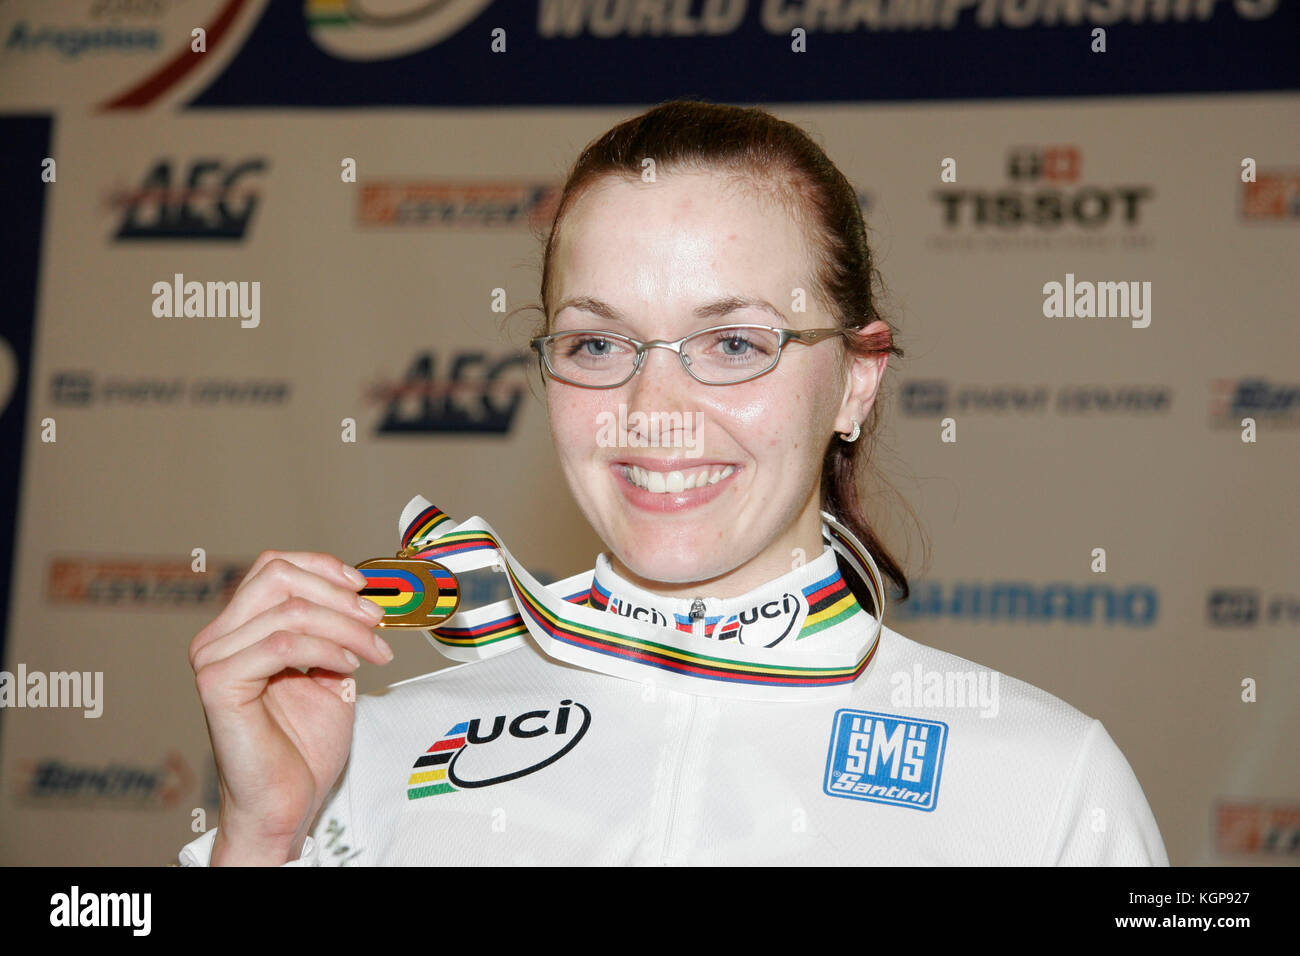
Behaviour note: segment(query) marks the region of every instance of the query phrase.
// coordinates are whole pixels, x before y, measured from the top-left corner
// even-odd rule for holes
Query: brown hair
[[[863,355],[886,352],[902,358],[903,350],[894,343],[894,329],[878,312],[875,285],[884,282],[875,268],[857,195],[851,184],[805,131],[762,110],[688,100],[667,101],[614,127],[586,147],[575,162],[560,193],[543,254],[541,295],[545,317],[541,334],[549,332],[553,258],[564,216],[585,189],[609,176],[641,180],[644,159],[652,157],[657,173],[675,170],[720,170],[759,189],[770,184],[769,194],[781,201],[812,239],[813,296],[843,327],[858,328],[883,320],[889,329],[870,336],[840,336],[848,350]],[[824,454],[821,486],[822,506],[862,540],[886,579],[895,584],[901,601],[911,593],[905,573],[874,532],[863,511],[858,482],[859,471],[871,458],[881,402],[877,396],[858,442],[848,443],[832,435]],[[852,574],[844,575],[864,608],[874,603]]]

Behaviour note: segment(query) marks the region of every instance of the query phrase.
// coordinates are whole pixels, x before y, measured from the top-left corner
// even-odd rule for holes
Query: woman
[[[902,355],[875,306],[872,263],[854,190],[804,132],[759,110],[673,101],[613,128],[581,154],[564,188],[544,255],[539,350],[554,441],[574,497],[607,547],[592,571],[542,589],[480,522],[455,523],[417,497],[400,517],[403,540],[456,570],[493,563],[509,571],[514,602],[457,617],[435,631],[438,645],[466,662],[351,703],[343,680],[364,660],[382,665],[393,653],[372,630],[384,611],[355,595],[365,580],[329,554],[263,552],[222,614],[195,637],[190,651],[217,761],[221,800],[220,825],[182,850],[183,864],[753,863],[1168,864],[1156,823],[1130,767],[1100,724],[1043,691],[911,641],[881,625],[880,568],[906,598],[907,578],[865,521],[854,480],[875,429],[876,399],[890,353]],[[896,704],[895,689],[918,672],[968,677],[995,691],[992,708],[941,707],[921,699]]]

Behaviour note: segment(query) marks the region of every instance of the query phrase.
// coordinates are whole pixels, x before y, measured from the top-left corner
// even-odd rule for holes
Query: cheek
[[[834,414],[834,405],[824,391],[792,385],[786,388],[765,390],[755,387],[750,395],[736,396],[743,400],[728,403],[722,411],[724,420],[729,420],[742,435],[753,454],[769,455],[775,452],[786,453],[806,447],[823,426]]]
[[[587,398],[581,394],[558,397],[548,394],[548,408],[553,438],[561,459],[571,461],[582,458],[596,446],[599,413],[605,410],[605,401]]]

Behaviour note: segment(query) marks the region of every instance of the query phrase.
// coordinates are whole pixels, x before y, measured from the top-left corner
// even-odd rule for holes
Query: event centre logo
[[[219,408],[244,409],[281,407],[291,399],[292,385],[288,379],[264,379],[213,377],[205,376],[193,378],[111,373],[100,378],[91,370],[70,369],[52,371],[49,381],[49,399],[56,405],[85,408],[97,405],[153,408],[185,405],[208,409]]]
[[[566,699],[561,701],[552,718],[551,710],[534,710],[512,717],[499,715],[491,719],[490,729],[484,730],[485,719],[477,718],[455,724],[414,762],[407,784],[408,801],[464,790],[482,788],[520,778],[552,764],[570,752],[586,734],[591,722],[591,712],[581,703]]]
[[[1070,384],[1055,386],[1043,384],[1001,384],[957,383],[942,379],[912,379],[904,382],[900,394],[900,407],[904,415],[916,417],[939,417],[956,414],[1021,415],[1139,415],[1166,414],[1171,410],[1174,398],[1171,386],[1155,384],[1116,385],[1108,384]]]
[[[260,192],[246,181],[266,171],[267,161],[263,158],[251,158],[233,162],[214,158],[201,158],[182,166],[169,159],[158,160],[146,173],[138,189],[115,191],[111,203],[124,212],[115,237],[118,241],[141,240],[243,240],[260,200]]]
[[[1218,587],[1210,590],[1207,597],[1206,612],[1207,623],[1212,627],[1245,628],[1266,625],[1300,625],[1300,594],[1285,592],[1273,592],[1266,594],[1255,588],[1229,587]]]
[[[381,379],[366,389],[367,400],[384,406],[384,412],[376,430],[378,434],[463,433],[508,434],[527,391],[527,370],[530,366],[530,353],[510,352],[491,355],[476,349],[444,354],[441,365],[437,352],[418,352],[403,379],[395,381]]]
[[[353,60],[375,60],[393,58],[434,46],[453,35],[489,6],[492,0],[305,0],[304,13],[312,38],[321,48],[340,59]]]

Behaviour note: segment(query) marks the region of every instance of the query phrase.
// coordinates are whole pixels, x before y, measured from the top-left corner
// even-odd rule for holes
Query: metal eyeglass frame
[[[745,382],[769,373],[777,366],[787,343],[798,340],[801,344],[814,345],[840,334],[859,331],[859,328],[827,328],[796,330],[755,324],[728,324],[696,331],[675,341],[655,340],[644,342],[623,334],[604,330],[582,329],[570,330],[533,338],[529,344],[538,354],[543,369],[550,377],[575,387],[599,389],[615,388],[624,385],[640,372],[646,353],[652,348],[666,348],[676,353],[686,371],[695,379],[705,385],[724,387]],[[778,333],[777,350],[771,366],[744,378],[729,382],[711,382],[701,378],[692,370],[689,357],[682,352],[682,347],[687,341],[709,333],[731,328],[740,329],[758,329]],[[576,334],[585,334],[621,340],[635,346],[636,354],[632,370],[625,378],[615,383],[604,385],[594,385],[575,382],[558,374],[550,365],[545,346],[553,339]]]

